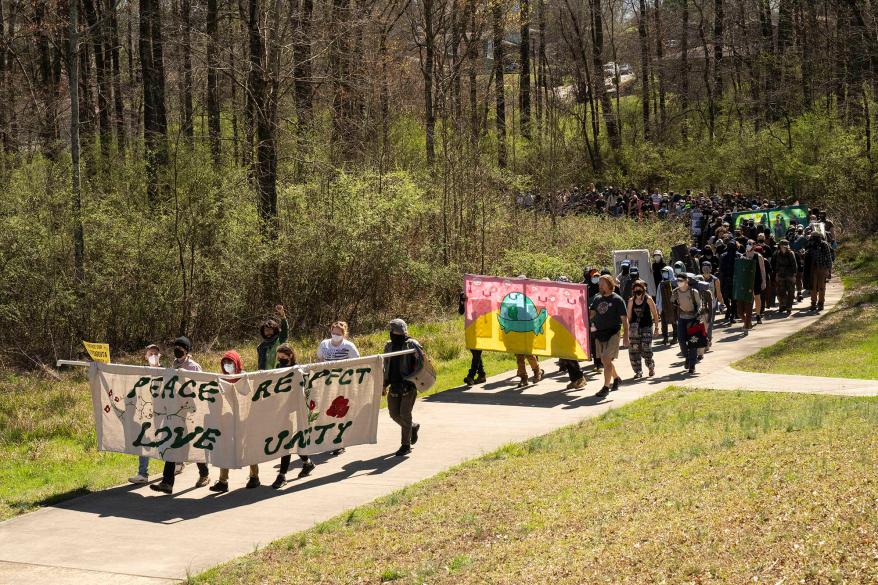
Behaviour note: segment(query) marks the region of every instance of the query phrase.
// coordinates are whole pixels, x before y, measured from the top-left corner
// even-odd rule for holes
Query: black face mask
[[[399,344],[403,343],[406,339],[406,335],[404,334],[392,333],[390,335],[390,340],[395,344]]]
[[[186,355],[186,351],[183,348],[179,347],[175,347],[174,350],[174,354],[177,359],[181,359],[182,358]]]
[[[278,360],[277,361],[277,365],[280,367],[287,367],[291,364],[289,359],[280,359]]]

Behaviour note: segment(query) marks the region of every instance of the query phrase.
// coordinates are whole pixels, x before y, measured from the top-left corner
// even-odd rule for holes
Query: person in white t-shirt
[[[335,321],[330,327],[330,338],[322,340],[317,350],[317,359],[319,362],[328,361],[336,361],[355,358],[360,356],[359,352],[354,343],[347,339],[348,329],[347,323],[343,321]]]
[[[317,362],[337,361],[356,358],[360,356],[359,352],[354,343],[347,339],[348,329],[347,323],[343,321],[335,321],[330,327],[330,338],[321,341],[317,350]],[[344,448],[332,451],[331,455],[339,455],[344,452]]]

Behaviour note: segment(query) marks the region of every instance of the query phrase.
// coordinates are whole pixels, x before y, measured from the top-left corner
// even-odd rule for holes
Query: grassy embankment
[[[868,379],[878,379],[878,238],[847,242],[840,248],[837,266],[846,290],[841,302],[816,323],[734,364],[737,368],[756,372]]]
[[[503,583],[624,583],[866,582],[878,575],[878,484],[873,477],[878,459],[878,400],[792,394],[695,391],[670,389],[590,420],[495,452],[365,505],[192,578],[193,583]]]

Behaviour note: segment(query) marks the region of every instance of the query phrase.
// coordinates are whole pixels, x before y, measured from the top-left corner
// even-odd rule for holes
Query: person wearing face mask
[[[762,255],[763,249],[762,245],[752,245],[751,241],[751,246],[744,256],[755,259],[754,294],[756,323],[761,325],[768,280],[765,259]]]
[[[241,374],[244,370],[243,365],[243,361],[238,352],[231,350],[226,352],[222,357],[220,363],[221,372],[226,375],[230,375]],[[228,485],[229,469],[221,468],[218,481],[208,489],[213,492],[224,493],[228,491]],[[245,487],[252,490],[260,485],[258,465],[249,465],[249,478]],[[233,384],[237,382],[239,378],[225,378],[226,381]]]
[[[653,277],[653,281],[657,287],[660,282],[662,282],[662,271],[667,265],[664,259],[662,251],[660,249],[656,249],[653,253],[651,266]],[[656,300],[658,296],[658,291],[656,291]]]
[[[706,307],[705,313],[708,339],[712,341],[712,334],[715,316],[717,311],[725,301],[722,291],[721,279],[713,274],[711,262],[703,261],[701,271],[701,279],[704,283],[704,289],[710,294],[703,297],[711,299],[711,301]]]
[[[697,360],[697,347],[693,347],[689,342],[689,327],[695,324],[701,311],[702,302],[700,294],[693,290],[690,286],[688,276],[680,273],[677,277],[677,286],[672,295],[672,302],[675,307],[677,315],[677,333],[681,349],[685,358],[685,366],[690,374],[694,374]]]
[[[262,340],[257,347],[258,365],[258,370],[274,369],[275,367],[277,348],[287,342],[289,327],[285,312],[283,305],[279,304],[274,307],[280,321],[274,318],[267,319],[260,327],[260,333]]]
[[[335,321],[330,327],[330,338],[322,340],[317,349],[317,358],[318,362],[330,361],[335,361],[358,358],[360,354],[354,343],[347,338],[348,332],[348,324],[344,321]],[[344,452],[344,448],[331,451],[331,455],[336,456]]]
[[[417,443],[420,425],[413,422],[412,413],[417,395],[416,386],[408,379],[420,371],[424,363],[423,347],[414,339],[409,337],[407,325],[403,319],[390,320],[389,327],[390,340],[385,344],[384,353],[395,352],[414,349],[416,353],[392,357],[384,360],[384,394],[387,395],[388,409],[390,416],[401,427],[401,446],[394,455],[401,457],[411,453],[413,445]]]
[[[597,268],[588,268],[584,271],[585,277],[584,283],[587,285],[587,301],[590,305],[591,301],[599,294],[599,284],[601,273]],[[593,357],[593,366],[596,371],[602,369],[600,357],[595,350],[595,337],[594,333],[596,330],[593,322],[590,326],[590,333],[589,337],[590,347],[590,353]]]
[[[140,456],[137,474],[129,478],[129,482],[133,484],[147,484],[149,481],[148,477],[149,457],[144,456]],[[158,346],[154,344],[150,344],[145,349],[145,355],[147,363],[150,367],[156,368],[160,367],[161,354]]]
[[[652,343],[653,335],[658,335],[659,329],[659,315],[654,301],[646,292],[646,283],[641,280],[636,280],[633,287],[633,295],[627,305],[627,314],[629,325],[629,357],[634,373],[634,379],[643,377],[641,359],[647,365],[649,377],[655,375],[655,363],[653,357]]]
[[[175,339],[174,344],[174,361],[172,365],[174,369],[198,372],[202,371],[201,366],[191,358],[192,344],[188,337],[182,336]],[[171,494],[173,490],[176,464],[167,460],[164,465],[162,483],[149,485],[152,490],[167,494]],[[205,463],[197,463],[199,477],[194,487],[199,488],[209,485],[209,469]]]
[[[631,297],[632,282],[633,282],[630,272],[631,268],[629,260],[623,260],[620,265],[620,273],[616,276],[616,281],[621,292],[620,296],[626,301]]]
[[[734,284],[733,297],[737,306],[737,316],[742,319],[744,331],[749,331],[752,327],[752,319],[753,309],[755,276],[757,269],[757,262],[752,253],[752,247],[750,247],[747,255],[740,256],[735,259]]]
[[[293,348],[287,344],[282,344],[277,349],[273,360],[275,364],[275,369],[283,369],[292,367],[296,365],[296,354]],[[281,457],[278,474],[271,486],[274,489],[281,489],[287,482],[286,475],[289,469],[292,458],[291,454],[286,454]],[[299,479],[309,476],[316,467],[308,455],[299,455],[299,458],[302,463],[302,467],[297,477]]]
[[[656,302],[657,308],[661,316],[661,325],[664,345],[669,344],[669,325],[672,331],[672,336],[675,340],[677,336],[676,327],[676,317],[675,308],[672,301],[672,294],[676,284],[676,279],[673,268],[669,266],[665,266],[662,271],[660,280],[657,287],[657,298]]]
[[[726,301],[726,321],[729,326],[734,323],[736,314],[736,304],[733,300],[735,265],[736,259],[741,256],[738,250],[738,244],[733,240],[729,240],[726,246],[726,249],[720,257],[719,264],[719,269],[720,287],[723,299]]]
[[[778,311],[779,315],[785,312],[789,315],[791,314],[794,301],[794,296],[796,284],[796,276],[798,272],[798,260],[795,252],[791,250],[787,239],[781,239],[779,245],[779,250],[774,254],[772,265],[779,303]]]

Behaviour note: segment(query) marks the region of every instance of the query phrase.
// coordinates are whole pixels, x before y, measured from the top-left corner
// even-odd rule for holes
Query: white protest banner
[[[147,456],[163,460],[202,462],[220,467],[237,468],[274,459],[289,453],[312,454],[360,444],[377,442],[377,425],[383,379],[383,361],[380,355],[329,364],[320,364],[253,373],[232,377],[178,370],[94,363],[89,370],[99,449]]]
[[[653,297],[656,292],[656,284],[653,278],[649,250],[616,250],[612,252],[615,269],[615,274],[621,273],[621,262],[628,259],[631,267],[637,267],[639,272],[639,278],[647,283],[647,292]]]
[[[378,417],[383,386],[383,361],[379,355],[351,360],[303,367],[305,408],[300,411],[300,424],[307,436],[306,444],[299,447],[299,454],[309,455],[359,444],[377,444]]]
[[[180,370],[106,364],[95,362],[90,368],[89,373],[99,449],[140,455],[176,462],[188,461],[208,463],[223,467],[236,467],[237,458],[235,444],[236,410],[237,406],[216,375]]]

